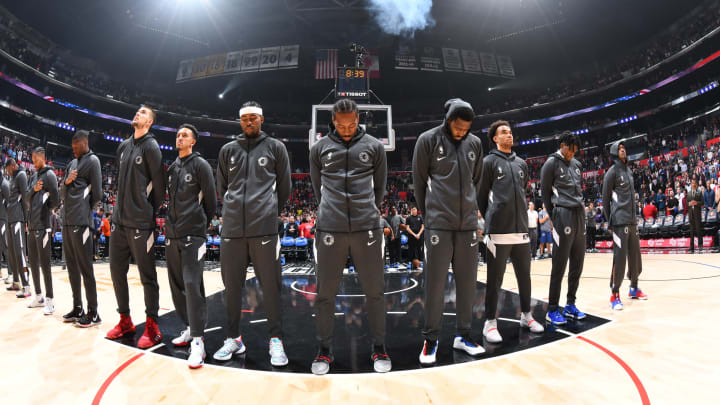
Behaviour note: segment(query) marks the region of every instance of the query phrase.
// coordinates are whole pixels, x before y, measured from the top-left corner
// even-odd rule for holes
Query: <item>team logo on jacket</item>
[[[166,246],[170,246],[170,239],[166,239],[165,244]]]
[[[577,175],[580,175],[581,173],[580,169],[578,168],[576,168],[575,171]]]
[[[116,225],[113,223],[111,226],[111,232],[114,232],[116,229]]]
[[[235,158],[236,157],[232,156],[230,158],[230,163],[233,164],[235,163]]]
[[[135,163],[139,165],[142,164],[142,156],[137,156],[135,159]]]
[[[570,235],[571,231],[571,227],[570,226],[566,226],[564,229],[564,233],[567,235]]]
[[[435,234],[431,236],[430,241],[432,245],[438,245],[440,239],[438,235]]]
[[[624,228],[624,233],[627,234],[628,234],[629,230],[629,228],[627,227]]]
[[[361,162],[366,163],[369,161],[369,157],[368,153],[364,152],[362,152],[359,154],[359,158]]]
[[[331,246],[333,245],[335,241],[334,236],[330,234],[327,234],[323,236],[323,243],[327,246]]]
[[[524,176],[524,174],[522,170],[521,169],[518,173],[520,178],[523,178]]]
[[[258,158],[258,165],[262,167],[265,167],[267,165],[268,161],[267,157],[263,157],[265,156]]]
[[[439,154],[442,155],[444,154],[444,150],[442,145],[440,145],[439,148]]]
[[[474,161],[476,157],[476,156],[474,152],[475,151],[469,151],[468,154],[468,158],[472,161]]]
[[[184,178],[187,183],[188,181],[188,183],[192,181],[192,175],[188,173],[189,174],[186,174]]]

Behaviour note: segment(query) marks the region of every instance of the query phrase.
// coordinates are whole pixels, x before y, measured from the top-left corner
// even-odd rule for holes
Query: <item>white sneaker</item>
[[[36,308],[43,307],[44,305],[44,299],[42,295],[35,295],[33,299],[27,306],[29,308]],[[20,290],[17,295],[20,296],[20,294],[24,292],[24,290]]]
[[[497,318],[492,320],[486,320],[483,330],[483,335],[489,343],[498,343],[502,342],[502,338],[498,331],[497,324]]]
[[[426,365],[431,365],[436,363],[436,357],[438,346],[438,341],[429,341],[426,339],[424,343],[423,349],[419,356],[419,360],[421,364]]]
[[[172,340],[173,345],[176,346],[187,346],[193,339],[192,335],[191,337],[190,327],[187,327],[186,329],[181,332],[179,336],[173,339]]]
[[[465,337],[458,335],[454,338],[453,347],[454,349],[461,350],[465,351],[468,355],[475,356],[484,353],[485,349],[479,344],[469,337]]]
[[[531,332],[536,333],[544,333],[544,327],[531,316],[533,315],[529,312],[527,313],[521,313],[520,323],[522,327],[529,328]]]
[[[289,361],[285,353],[282,341],[278,338],[271,338],[269,344],[269,352],[271,359],[271,365],[277,367],[281,367],[287,365]]]
[[[25,287],[21,287],[20,290],[17,291],[16,296],[18,298],[26,298],[32,295],[31,291],[29,286]]]
[[[190,353],[188,359],[188,367],[191,369],[195,369],[199,368],[203,366],[206,355],[203,339],[200,337],[196,337],[192,339],[190,346]]]
[[[245,352],[246,348],[241,339],[227,338],[224,342],[223,346],[216,352],[214,353],[213,358],[219,361],[226,361],[231,359],[234,354],[241,354]]]
[[[43,313],[44,315],[48,316],[53,314],[55,309],[54,305],[53,300],[52,298],[45,298],[45,303]]]

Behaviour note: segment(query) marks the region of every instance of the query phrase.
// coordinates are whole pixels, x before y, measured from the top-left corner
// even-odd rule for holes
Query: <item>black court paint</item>
[[[262,306],[262,296],[257,279],[248,279],[244,293],[242,329],[247,352],[226,362],[216,362],[211,355],[221,347],[225,336],[222,328],[205,333],[206,364],[264,371],[274,371],[298,373],[310,373],[310,365],[316,353],[316,346],[313,307],[316,288],[315,275],[292,275],[284,274],[282,293],[284,344],[290,362],[287,367],[277,368],[270,366],[268,351],[268,331]],[[420,273],[386,273],[385,280],[387,319],[387,331],[386,344],[393,363],[393,371],[421,369],[418,358],[423,342],[422,330],[424,313],[424,279]],[[481,339],[484,315],[485,283],[476,282],[476,298],[474,303],[473,336],[485,346],[486,353],[475,358],[451,348],[455,330],[455,283],[452,273],[448,273],[442,331],[437,359],[437,366],[449,365],[481,360],[524,350],[572,337],[548,326],[544,334],[533,334],[519,327],[519,323],[498,319],[498,325],[504,341],[500,344],[491,344]],[[330,373],[358,373],[373,372],[370,359],[371,349],[367,319],[364,313],[364,300],[360,283],[356,274],[346,274],[338,294],[351,297],[337,297],[335,310],[336,316],[333,350],[335,357]],[[165,346],[158,348],[154,353],[183,359],[187,359],[188,347],[174,348],[171,341],[185,327],[174,311],[162,315],[159,320]],[[519,319],[519,295],[503,289],[499,295],[498,318]],[[208,329],[225,325],[223,291],[208,297]],[[574,334],[581,333],[611,321],[590,314],[582,321],[570,321],[561,329]],[[532,312],[536,320],[543,322],[547,306],[547,302],[532,300]],[[139,324],[134,337],[119,339],[122,344],[134,346],[144,330],[144,324]]]

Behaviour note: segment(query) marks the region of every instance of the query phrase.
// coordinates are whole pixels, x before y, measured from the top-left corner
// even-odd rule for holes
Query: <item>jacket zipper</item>
[[[352,227],[350,213],[350,201],[348,187],[348,182],[349,160],[349,156],[350,144],[346,144],[346,152],[345,159],[346,163],[345,168],[345,186],[346,202],[347,212],[348,226],[349,232],[352,232]]]
[[[250,159],[250,155],[252,148],[252,146],[249,139],[247,141],[247,153],[245,165],[246,165],[245,178],[244,184],[243,199],[243,228],[244,226],[243,232],[243,236],[247,236],[246,210],[246,199],[248,187],[247,185],[249,174]]]
[[[512,183],[513,185],[514,207],[518,208],[517,203],[517,190],[514,175],[514,173],[512,169],[512,166],[509,161],[506,160],[508,169],[511,176]],[[517,220],[517,216],[514,216],[515,227],[514,228],[516,232],[518,231]]]
[[[179,192],[179,184],[178,179],[179,175],[176,175],[174,181],[175,196],[175,200],[177,200],[177,196]],[[175,220],[178,221],[177,210],[176,211],[177,205],[177,201],[173,201],[173,211]],[[179,237],[176,226],[174,224],[173,226],[173,230],[175,234],[176,237]],[[183,169],[182,161],[178,166]],[[180,172],[180,169],[176,171]]]
[[[456,159],[459,178],[459,190],[460,188],[459,198],[460,208],[459,212],[461,219],[463,216],[463,199],[464,195],[463,188],[463,183],[462,170],[459,156],[461,155],[458,152],[459,142],[455,144]],[[462,231],[462,218],[458,225],[458,231]]]

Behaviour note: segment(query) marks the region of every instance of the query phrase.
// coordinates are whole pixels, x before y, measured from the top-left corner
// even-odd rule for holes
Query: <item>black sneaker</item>
[[[75,324],[75,326],[83,328],[87,328],[93,326],[98,325],[102,322],[100,318],[96,311],[90,311],[87,313],[82,315],[79,319]]]
[[[374,371],[381,373],[389,372],[392,368],[392,364],[389,356],[388,356],[384,345],[375,345],[373,348],[373,352],[371,356],[373,363]]]
[[[330,365],[334,360],[331,349],[326,347],[320,346],[317,354],[315,358],[312,363],[311,368],[312,373],[316,375],[323,375],[329,373]]]
[[[64,315],[63,316],[63,322],[70,323],[77,322],[85,314],[82,307],[74,307],[70,312]]]

